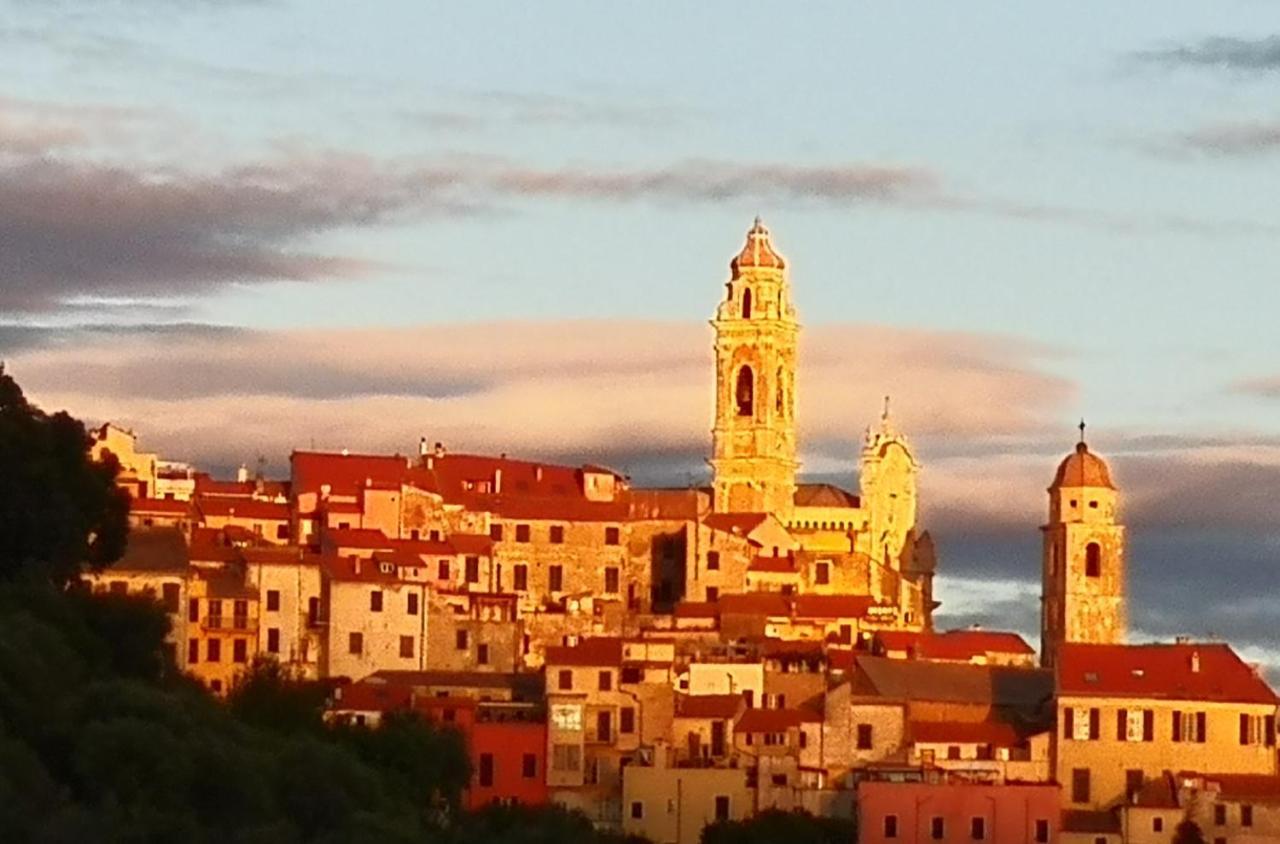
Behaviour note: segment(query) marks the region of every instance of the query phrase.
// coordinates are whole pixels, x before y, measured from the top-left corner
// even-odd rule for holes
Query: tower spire
[[[1080,433],[1079,442],[1080,446],[1085,444],[1085,440],[1086,422],[1082,416],[1078,426]]]

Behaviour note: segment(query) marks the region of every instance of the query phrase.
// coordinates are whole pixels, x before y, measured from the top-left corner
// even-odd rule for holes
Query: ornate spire
[[[740,253],[732,259],[730,264],[733,278],[738,278],[742,269],[759,268],[782,270],[787,266],[785,260],[773,247],[769,230],[763,223],[761,217],[757,215],[751,228],[748,232],[746,243]]]

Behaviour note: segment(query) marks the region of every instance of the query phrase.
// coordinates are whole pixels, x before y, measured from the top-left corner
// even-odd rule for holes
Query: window
[[[199,600],[194,598],[188,600],[188,622],[198,622],[199,618]]]
[[[179,612],[180,608],[180,588],[178,584],[172,583],[165,583],[162,587],[162,598],[164,607],[166,612],[175,614]]]
[[[193,638],[188,641],[187,662],[190,664],[198,663],[199,659],[199,639]]]
[[[350,632],[348,642],[348,648],[349,654],[356,655],[362,654],[363,650],[363,635],[359,632]]]
[[[715,602],[718,600],[719,588],[714,586],[708,586],[705,590],[706,602]]]
[[[947,760],[957,760],[961,759],[961,748],[957,745],[952,745],[947,748]]]
[[[280,607],[280,594],[279,590],[267,590],[266,597],[266,610],[272,612],[279,611]]]
[[[715,798],[715,820],[720,821],[725,821],[730,819],[730,800],[729,796],[723,795],[717,795]]]
[[[308,600],[308,622],[309,626],[316,626],[320,621],[320,609],[319,598],[311,596]]]
[[[1246,827],[1251,827],[1253,824],[1253,812],[1251,804],[1242,804],[1240,807],[1241,820],[1240,821],[1241,826]]]
[[[750,417],[754,415],[754,377],[750,366],[742,366],[738,373],[735,392],[736,412],[739,417]]]
[[[557,771],[564,771],[575,772],[581,770],[581,748],[574,744],[555,744],[552,748],[552,768]]]
[[[206,652],[206,661],[215,663],[220,662],[221,650],[221,641],[218,639],[211,639],[207,641]]]
[[[521,543],[526,543],[530,542],[530,526],[527,524],[519,524],[516,526],[515,541]]]
[[[477,663],[481,665],[487,665],[489,662],[489,644],[479,644],[477,648]]]
[[[1171,733],[1173,742],[1189,742],[1204,743],[1206,739],[1206,712],[1182,712],[1176,711],[1171,713]]]
[[[1090,799],[1090,770],[1086,768],[1076,768],[1072,770],[1071,799],[1073,803],[1088,803]]]
[[[373,590],[370,594],[370,612],[381,612],[383,608],[383,595],[381,590]]]
[[[553,565],[548,568],[548,590],[552,592],[558,592],[563,590],[563,570],[562,565]]]
[[[612,672],[608,670],[601,670],[598,675],[598,689],[601,691],[608,691],[612,690]]]
[[[221,600],[212,599],[208,601],[208,624],[212,627],[221,627],[222,605]]]
[[[635,709],[632,707],[623,707],[620,711],[619,728],[619,732],[623,734],[631,734],[635,732]]]
[[[596,733],[598,741],[603,742],[610,742],[612,737],[611,713],[608,711],[598,711],[596,718]]]
[[[977,841],[985,839],[986,825],[984,817],[971,817],[971,831],[970,835],[971,839]]]
[[[267,652],[273,654],[280,654],[280,630],[277,628],[269,628],[267,631]]]
[[[856,738],[856,748],[859,750],[869,750],[873,748],[873,738],[872,725],[867,723],[862,723],[857,725]]]
[[[399,638],[399,653],[401,658],[413,658],[414,654],[414,637],[401,635]]]
[[[819,585],[825,585],[830,583],[830,564],[826,562],[818,562],[815,568],[815,583]]]
[[[643,819],[644,813],[642,801],[632,801],[630,808],[630,816],[634,819]]]
[[[492,523],[489,530],[490,539],[494,541],[501,541],[503,538],[503,526],[499,523]]]
[[[247,641],[243,639],[235,639],[233,642],[233,663],[243,663],[247,662]]]
[[[413,592],[407,593],[407,614],[412,615],[419,615],[419,595]]]
[[[883,837],[887,839],[894,839],[898,837],[898,816],[892,814],[884,816],[883,823]]]
[[[287,524],[281,524],[277,526],[276,538],[282,540],[287,540],[289,537],[289,528]]]
[[[741,314],[743,319],[750,319],[752,315],[752,295],[749,287],[743,291],[742,297]]]
[[[564,541],[564,527],[561,525],[551,525],[549,531],[549,539],[552,544],[562,544]]]
[[[465,560],[465,579],[468,584],[474,584],[479,582],[480,578],[480,562],[478,556],[468,556]]]
[[[1224,826],[1227,822],[1227,807],[1222,804],[1214,804],[1214,824],[1217,826]]]
[[[1046,819],[1037,819],[1035,822],[1035,841],[1038,844],[1045,844],[1049,843],[1050,833],[1049,821]]]
[[[572,670],[567,669],[559,670],[558,677],[558,690],[572,690]]]
[[[221,680],[214,679],[210,681],[210,688],[213,693],[217,694],[221,693],[223,687]]]
[[[248,625],[248,602],[245,600],[236,600],[233,604],[233,622],[236,629],[245,629]]]
[[[608,594],[616,594],[619,590],[619,569],[616,567],[606,567],[604,574],[604,591]]]
[[[446,559],[441,559],[438,561],[437,572],[437,580],[446,581],[450,580],[451,575],[450,568],[450,561]]]
[[[1125,787],[1126,799],[1130,800],[1141,791],[1144,783],[1144,775],[1142,769],[1127,769],[1125,775]]]
[[[1089,577],[1100,577],[1101,573],[1101,550],[1100,545],[1096,542],[1090,542],[1086,547],[1086,569],[1085,574]]]
[[[615,546],[620,544],[620,529],[615,526],[608,526],[605,530],[605,544],[608,545]]]
[[[939,816],[934,816],[931,820],[930,828],[931,830],[931,838],[934,840],[943,840],[945,837],[945,819]]]
[[[522,776],[525,778],[535,778],[537,775],[537,759],[535,754],[529,753],[525,753],[522,757]]]
[[[468,631],[464,629],[455,630],[455,650],[467,650],[469,646],[469,638]]]
[[[111,594],[121,594],[119,595],[127,594],[128,590],[128,584],[124,581],[112,581],[109,585],[109,590]]]
[[[478,783],[480,787],[492,787],[494,780],[494,759],[492,753],[482,753],[479,758]]]
[[[1159,817],[1154,817],[1152,820],[1152,831],[1155,833],[1163,832],[1164,825],[1163,822],[1163,818]]]

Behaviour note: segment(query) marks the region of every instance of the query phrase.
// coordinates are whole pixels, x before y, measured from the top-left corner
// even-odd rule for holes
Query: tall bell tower
[[[726,286],[726,293],[711,323],[715,330],[716,389],[712,460],[715,511],[721,512],[769,512],[785,519],[793,508],[796,485],[795,382],[798,326],[787,280],[785,259],[773,248],[769,231],[757,216],[742,250],[730,261],[731,277]]]
[[[1117,505],[1119,496],[1106,462],[1090,450],[1084,440],[1084,425],[1082,421],[1080,440],[1074,451],[1061,461],[1049,490],[1049,518],[1042,530],[1044,537],[1042,603],[1041,660],[1045,668],[1055,665],[1058,648],[1064,643],[1124,644],[1127,634],[1126,569],[1124,527],[1118,523]]]

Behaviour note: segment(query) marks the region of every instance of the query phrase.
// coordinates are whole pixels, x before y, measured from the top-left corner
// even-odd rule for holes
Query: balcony
[[[201,624],[204,629],[208,631],[237,632],[247,632],[257,628],[256,619],[245,615],[239,615],[230,617],[209,615],[205,617]]]

